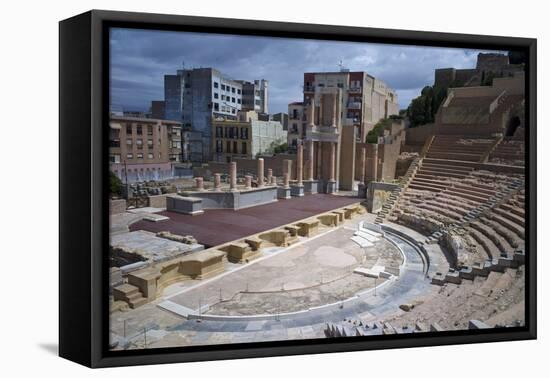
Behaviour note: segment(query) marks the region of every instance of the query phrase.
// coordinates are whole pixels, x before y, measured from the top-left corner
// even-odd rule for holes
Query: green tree
[[[122,194],[122,181],[112,172],[110,172],[110,191],[111,195],[121,196]]]

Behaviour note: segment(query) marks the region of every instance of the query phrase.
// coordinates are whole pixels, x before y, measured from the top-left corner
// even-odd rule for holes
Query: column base
[[[277,190],[277,198],[280,199],[290,199],[291,197],[291,189],[289,186],[288,188],[282,187],[278,187]]]
[[[304,186],[304,193],[309,194],[314,194],[318,193],[318,181],[316,180],[307,180],[303,182]]]
[[[297,197],[301,197],[304,196],[304,186],[302,185],[292,185],[290,186],[291,196]]]
[[[331,194],[337,192],[337,182],[335,181],[328,181],[326,185],[326,192],[327,194]]]
[[[359,183],[358,186],[358,197],[362,198],[366,198],[367,192],[367,186],[363,183]]]

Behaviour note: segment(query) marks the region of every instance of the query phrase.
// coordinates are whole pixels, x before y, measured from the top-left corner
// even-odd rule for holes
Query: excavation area
[[[382,237],[373,245],[363,248],[351,239],[357,230],[350,223],[349,227],[336,228],[309,240],[305,240],[287,248],[270,248],[263,258],[205,282],[185,289],[168,297],[160,307],[178,309],[173,304],[181,306],[181,315],[187,315],[184,311],[190,311],[201,316],[216,315],[242,316],[257,315],[273,315],[301,311],[342,301],[385,282],[386,278],[364,275],[369,271],[382,271],[388,267],[393,267],[398,270],[405,260],[397,247]]]

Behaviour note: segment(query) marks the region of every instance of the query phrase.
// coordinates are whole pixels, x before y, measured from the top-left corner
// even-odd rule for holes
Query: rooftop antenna
[[[182,60],[182,69],[185,69],[185,62],[186,61]]]
[[[338,64],[339,68],[340,68],[340,72],[349,72],[349,69],[345,67],[342,60],[340,60]]]

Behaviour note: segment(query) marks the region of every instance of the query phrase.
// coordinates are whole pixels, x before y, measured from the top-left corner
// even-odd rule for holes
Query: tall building
[[[156,119],[166,119],[165,112],[165,101],[155,100],[151,102],[151,118]]]
[[[142,118],[110,116],[109,151],[110,170],[116,174],[123,182],[130,182],[154,179],[155,180],[173,177],[173,164],[180,162],[182,149],[181,142],[181,126],[180,122],[153,119],[149,118]]]
[[[242,111],[254,111],[258,113],[268,113],[268,81],[264,79],[259,80],[254,80],[254,82],[244,81],[239,81],[242,85]]]
[[[189,142],[195,144],[189,146],[192,152],[189,156],[197,162],[207,161],[211,159],[211,127],[213,118],[221,117],[229,119],[236,119],[237,112],[241,110],[242,100],[242,83],[226,78],[218,71],[212,68],[195,68],[191,69],[178,70],[176,75],[165,75],[165,111],[167,119],[174,120],[182,123],[183,127],[202,134],[202,140],[199,144],[195,138]],[[197,159],[202,156],[200,160]]]
[[[361,141],[365,141],[366,135],[380,119],[387,118],[391,115],[397,115],[399,111],[397,93],[383,82],[364,72],[351,72],[345,69],[338,72],[322,72],[304,73],[303,94],[303,102],[307,105],[313,99],[319,100],[319,89],[335,87],[341,89],[341,96],[342,121],[343,125],[354,125],[357,130],[357,136]]]

